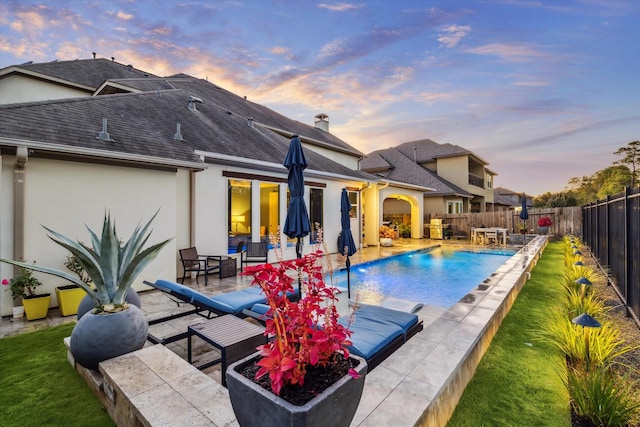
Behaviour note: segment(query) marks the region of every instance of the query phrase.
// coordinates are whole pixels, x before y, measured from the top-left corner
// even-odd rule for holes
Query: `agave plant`
[[[138,225],[127,242],[122,245],[116,231],[115,224],[112,220],[109,213],[105,214],[101,237],[87,227],[91,237],[91,247],[80,242],[76,242],[69,238],[46,227],[49,238],[69,251],[76,259],[78,263],[87,273],[91,279],[93,286],[66,272],[38,265],[11,260],[0,259],[0,261],[14,265],[63,278],[84,289],[90,297],[95,307],[103,311],[109,311],[111,306],[122,306],[126,292],[140,272],[156,257],[159,252],[171,239],[164,241],[143,249],[150,235],[149,227],[158,213],[157,211],[144,226]]]

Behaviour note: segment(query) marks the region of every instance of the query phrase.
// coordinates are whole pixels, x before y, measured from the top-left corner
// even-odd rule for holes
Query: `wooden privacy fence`
[[[516,225],[520,222],[519,214],[512,211],[497,211],[489,212],[455,214],[425,215],[425,237],[429,236],[428,224],[432,218],[441,218],[443,223],[449,225],[453,232],[453,236],[468,237],[472,227],[492,227],[507,228],[513,233],[519,233]],[[542,217],[549,217],[553,222],[549,230],[548,234],[559,236],[570,234],[581,236],[582,230],[582,214],[581,207],[560,207],[558,208],[528,209],[529,218],[526,222],[528,233],[537,234],[538,230],[537,220]]]
[[[640,188],[631,189],[627,187],[623,193],[583,206],[584,226],[583,230],[584,242],[590,249],[601,265],[611,273],[612,281],[617,292],[627,308],[627,314],[634,318],[635,322],[640,326]]]

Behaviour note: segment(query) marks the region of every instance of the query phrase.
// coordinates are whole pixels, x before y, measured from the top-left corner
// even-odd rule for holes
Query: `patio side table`
[[[226,370],[229,365],[257,351],[255,347],[267,343],[267,338],[264,334],[264,328],[239,318],[233,315],[223,315],[189,326],[187,334],[188,342],[188,362],[192,364],[192,336],[198,336],[209,344],[220,350],[221,357],[196,367],[201,370],[221,362],[221,371],[222,385],[226,387]]]

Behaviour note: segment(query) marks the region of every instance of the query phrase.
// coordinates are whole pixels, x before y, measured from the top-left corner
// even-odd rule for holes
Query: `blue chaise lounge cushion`
[[[351,352],[368,360],[379,352],[397,338],[404,335],[403,329],[399,326],[389,322],[373,320],[365,317],[360,317],[356,314],[353,322],[349,325],[349,319],[341,316],[338,320],[342,325],[349,328],[352,333],[351,337],[352,345],[348,347]]]
[[[197,306],[207,309],[213,309],[223,313],[234,314],[240,314],[244,309],[252,307],[255,303],[262,303],[266,302],[266,298],[261,292],[261,288],[253,287],[231,292],[216,295],[209,297],[186,286],[173,282],[165,280],[157,280],[153,286],[164,292],[171,294],[184,301]]]
[[[364,318],[381,322],[391,323],[401,327],[405,334],[409,331],[409,329],[418,323],[419,317],[415,314],[391,309],[375,305],[363,304],[358,304],[355,314],[356,318]]]

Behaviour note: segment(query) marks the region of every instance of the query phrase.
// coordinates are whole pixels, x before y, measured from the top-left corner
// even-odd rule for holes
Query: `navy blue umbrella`
[[[347,282],[348,292],[348,297],[350,300],[350,261],[349,257],[357,251],[350,228],[350,211],[352,207],[348,195],[346,188],[343,187],[341,197],[341,224],[342,228],[339,240],[339,251],[342,255],[346,255]]]
[[[527,221],[529,217],[528,213],[527,208],[526,194],[524,192],[522,195],[522,208],[519,216],[522,221],[526,224],[526,219]],[[524,235],[523,233],[524,244],[526,247],[526,231]]]
[[[525,193],[523,193],[522,198],[522,209],[519,217],[524,221],[526,221],[529,217],[527,209],[527,204],[526,197]]]
[[[290,194],[290,200],[283,232],[290,238],[297,238],[296,249],[296,254],[297,258],[301,258],[302,254],[302,238],[310,233],[311,229],[308,213],[304,199],[304,176],[303,172],[307,164],[298,135],[293,135],[290,144],[288,152],[283,164],[289,170],[288,175],[288,186]]]

